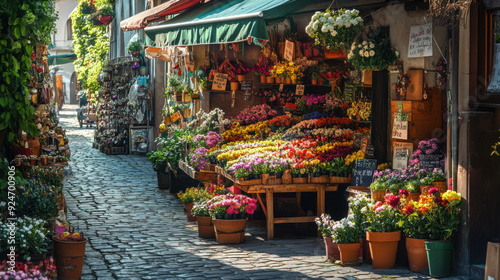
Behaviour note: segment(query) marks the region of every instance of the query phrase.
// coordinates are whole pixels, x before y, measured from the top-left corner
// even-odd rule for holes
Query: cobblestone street
[[[341,267],[326,261],[323,240],[317,237],[278,238],[268,241],[265,237],[265,225],[251,222],[248,226],[244,244],[218,245],[214,239],[199,239],[195,223],[187,222],[182,203],[167,191],[158,189],[156,175],[145,155],[130,155],[108,156],[92,148],[93,128],[78,128],[75,105],[64,105],[60,115],[62,125],[67,131],[72,154],[70,165],[74,174],[65,179],[65,195],[67,202],[69,222],[88,237],[87,249],[82,279],[275,279],[375,279],[379,278],[402,279],[432,279],[424,275],[412,273],[405,266],[389,270],[373,270],[371,266],[366,264],[356,267]]]

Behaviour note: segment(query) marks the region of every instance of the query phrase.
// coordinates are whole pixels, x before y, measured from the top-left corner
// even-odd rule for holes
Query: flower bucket
[[[453,244],[451,240],[446,240],[442,241],[424,241],[427,253],[429,270],[430,276],[435,277],[445,277],[451,275],[451,267],[453,248]]]
[[[213,219],[213,222],[215,231],[216,239],[219,244],[235,244],[243,242],[244,240],[245,231],[246,227],[247,219],[237,219],[233,220],[229,219],[228,220],[224,219]]]
[[[414,272],[419,272],[423,269],[428,267],[427,253],[425,246],[425,239],[417,239],[406,237],[406,246],[408,254],[408,258],[409,266],[410,270]]]
[[[266,83],[267,77],[263,75],[259,76],[260,78],[260,83],[262,84]]]
[[[446,182],[433,182],[432,188],[433,187],[434,187],[438,189],[440,193],[445,193],[447,190]]]
[[[238,90],[239,84],[238,82],[230,82],[230,88],[233,92],[234,91]]]
[[[292,83],[291,78],[285,78],[285,84],[291,84]]]
[[[317,80],[311,80],[312,85],[315,85],[319,82]]]
[[[193,207],[194,203],[188,203],[184,205],[184,207],[187,217],[187,221],[191,222],[195,222],[197,219],[197,217],[192,215],[191,211]]]
[[[326,254],[326,258],[329,260],[339,260],[340,258],[340,253],[339,249],[338,244],[334,243],[332,238],[328,237],[323,237],[325,245]]]
[[[332,51],[328,49],[325,46],[324,50],[325,58],[329,59],[342,58],[347,58],[347,54],[346,50]]]
[[[366,232],[366,238],[369,243],[370,249],[371,250],[372,264],[374,269],[390,269],[394,267],[396,259],[398,244],[401,237],[401,231],[397,231],[393,232]]]
[[[237,75],[237,81],[240,82],[244,80],[245,79],[245,75]]]
[[[54,246],[53,253],[55,260],[55,264],[57,268],[57,274],[59,279],[70,280],[77,280],[81,278],[82,273],[82,269],[84,261],[85,249],[87,240],[82,241],[78,242],[73,242],[57,240],[53,238],[53,244]]]
[[[197,218],[198,232],[200,238],[215,238],[215,234],[214,227],[212,221],[212,217],[208,216],[198,216]]]
[[[340,252],[340,261],[344,263],[355,262],[359,260],[359,254],[361,246],[361,243],[355,243],[353,244],[337,244],[338,247]]]
[[[168,189],[169,187],[170,178],[170,174],[164,171],[157,171],[157,175],[158,187],[160,189]]]
[[[266,76],[265,79],[266,79],[266,83],[274,83],[275,78],[272,76]],[[261,77],[263,77],[262,75]]]
[[[384,201],[385,194],[386,194],[385,190],[371,190],[371,198],[375,201]]]
[[[283,83],[282,78],[278,77],[275,77],[275,83],[279,84]]]

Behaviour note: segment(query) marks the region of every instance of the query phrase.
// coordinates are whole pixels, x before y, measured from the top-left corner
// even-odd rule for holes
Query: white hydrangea
[[[335,30],[333,30],[330,32],[332,36],[335,36],[339,33]]]

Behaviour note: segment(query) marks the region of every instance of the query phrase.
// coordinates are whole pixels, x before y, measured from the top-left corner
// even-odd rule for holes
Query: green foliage
[[[421,182],[418,180],[411,180],[407,182],[406,183],[405,187],[407,191],[408,190],[409,193],[420,193],[420,188]]]
[[[99,11],[99,15],[102,16],[113,16],[114,18],[114,13],[113,6],[109,4],[104,4]]]
[[[403,226],[403,230],[404,234],[411,238],[424,239],[428,238],[427,230],[426,228],[428,221],[424,215],[418,211],[413,211],[412,208],[412,213],[406,214],[402,216]]]
[[[105,64],[106,64],[109,52],[109,36],[104,25],[97,26],[92,24],[91,19],[92,15],[84,15],[82,12],[82,3],[80,3],[75,11],[71,16],[73,24],[73,41],[74,51],[77,57],[77,58],[74,62],[76,72],[78,73],[78,78],[82,83],[82,87],[88,89],[91,93],[96,93],[100,87],[97,82],[98,75]],[[111,4],[111,0],[100,0],[95,4],[106,5]]]
[[[154,171],[165,171],[165,170],[167,166],[167,160],[166,153],[165,153],[162,151],[155,151],[147,154],[148,156],[148,160],[152,162]]]
[[[15,238],[17,246],[16,247],[16,254],[19,254],[22,259],[27,260],[33,254],[42,254],[47,251],[50,241],[48,237],[50,234],[49,230],[45,228],[45,221],[38,219],[25,217],[27,218],[19,218],[16,222],[16,229]],[[0,238],[0,251],[7,252],[11,245],[8,244],[8,238]],[[8,236],[10,230],[7,224],[0,224],[0,236]]]
[[[3,32],[0,36],[0,71],[2,74],[0,78],[0,130],[9,129],[9,142],[13,139],[15,133],[20,129],[24,130],[29,134],[37,134],[38,131],[32,122],[34,112],[34,108],[30,105],[27,95],[29,95],[27,86],[31,79],[30,71],[31,67],[31,57],[36,43],[46,44],[50,44],[50,36],[55,30],[55,22],[57,15],[54,10],[54,0],[46,0],[42,1],[32,0],[26,0],[20,4],[8,3],[4,1],[0,5],[0,28]]]
[[[379,206],[375,209],[369,207],[367,214],[367,219],[369,226],[367,227],[367,231],[374,232],[391,232],[400,230],[401,222],[401,216],[398,209],[392,207],[386,204],[384,204]]]
[[[392,49],[390,39],[376,39],[369,39],[357,44],[355,42],[350,49],[348,56],[348,61],[353,65],[359,70],[374,70],[383,69],[387,67],[393,63],[399,56],[399,52]]]
[[[143,44],[141,40],[139,39],[134,39],[136,40],[131,40],[131,41],[127,46],[126,50],[132,53],[133,52],[142,51],[143,48]]]
[[[56,190],[53,186],[45,185],[33,180],[29,180],[26,184],[19,185],[17,189],[16,202],[16,206],[17,216],[22,217],[36,217],[45,220],[49,220],[53,218],[57,211],[57,197]]]
[[[157,138],[156,142],[161,145],[161,150],[164,154],[166,158],[166,162],[168,167],[173,170],[178,170],[178,164],[181,159],[182,155],[181,153],[184,149],[185,140],[186,132],[182,130],[178,129],[174,131],[174,136],[170,138]]]

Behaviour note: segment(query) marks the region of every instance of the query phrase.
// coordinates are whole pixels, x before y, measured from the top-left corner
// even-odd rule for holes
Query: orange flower
[[[428,208],[424,206],[420,206],[418,209],[418,211],[422,214],[426,214],[424,213],[428,212]]]

